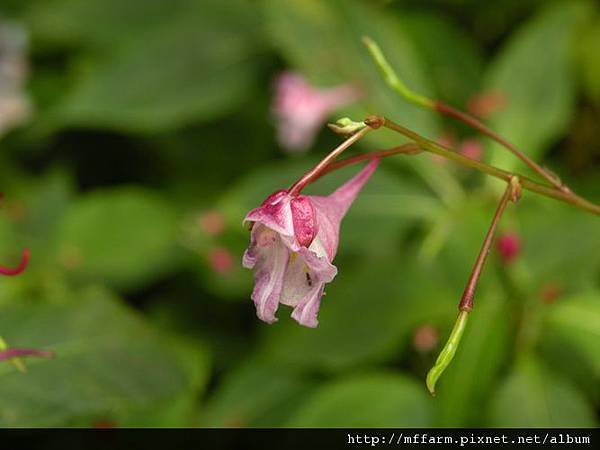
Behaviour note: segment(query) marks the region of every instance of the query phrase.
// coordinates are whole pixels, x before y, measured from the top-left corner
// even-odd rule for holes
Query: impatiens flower
[[[307,149],[312,143],[319,129],[327,119],[330,114],[339,108],[355,102],[359,97],[359,93],[356,88],[348,84],[341,85],[328,89],[319,89],[312,86],[299,74],[292,72],[284,72],[277,77],[275,84],[275,95],[273,105],[273,112],[277,120],[278,141],[284,149],[294,152],[299,152]]]
[[[269,324],[277,321],[275,315],[280,302],[293,308],[292,317],[302,325],[315,328],[318,324],[317,316],[325,284],[332,281],[338,270],[332,263],[337,251],[340,224],[348,209],[378,165],[378,160],[374,159],[354,177],[328,196],[299,195],[294,197],[284,190],[277,191],[267,198],[261,205],[248,213],[243,222],[252,224],[251,242],[243,258],[243,266],[255,270],[255,285],[252,295],[258,317]]]

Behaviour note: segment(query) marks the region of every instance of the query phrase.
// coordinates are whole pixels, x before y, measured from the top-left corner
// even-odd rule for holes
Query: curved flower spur
[[[9,348],[4,339],[0,335],[0,361],[7,360],[14,364],[21,372],[26,372],[25,364],[21,361],[20,357],[29,356],[47,358],[53,357],[53,352],[26,348]],[[26,269],[29,262],[30,250],[26,248],[23,251],[21,259],[17,267],[13,268],[7,267],[0,265],[0,275],[9,276],[16,276],[21,274]],[[0,207],[3,199],[3,194],[0,192]]]
[[[378,166],[379,159],[373,159],[359,173],[328,196],[298,195],[294,196],[284,189],[273,193],[258,207],[249,212],[243,222],[252,224],[250,244],[243,257],[243,267],[255,270],[255,286],[251,297],[255,304],[258,318],[268,323],[276,322],[275,314],[280,303],[293,307],[292,317],[302,325],[315,328],[318,324],[317,316],[325,284],[332,281],[338,270],[332,263],[337,251],[341,221],[360,191]]]

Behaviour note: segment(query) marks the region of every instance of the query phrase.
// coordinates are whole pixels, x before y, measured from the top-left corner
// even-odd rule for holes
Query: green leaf
[[[571,71],[570,47],[573,34],[587,13],[586,3],[574,2],[556,2],[543,10],[513,35],[489,67],[484,90],[497,91],[507,98],[505,109],[494,114],[489,122],[491,128],[517,146],[533,159],[538,159],[553,141],[565,132],[570,122],[574,103],[574,82]],[[510,170],[516,167],[523,167],[513,155],[497,144],[493,144],[491,148],[493,152],[493,164]]]
[[[597,425],[592,407],[588,403],[578,388],[550,371],[536,360],[530,357],[523,357],[497,391],[492,401],[491,414],[489,426],[498,427],[529,427],[533,428],[552,427],[560,428],[575,427],[593,427]]]
[[[0,319],[0,330],[11,346],[49,349],[56,353],[55,358],[48,360],[27,360],[28,372],[25,376],[6,363],[0,366],[0,395],[3,400],[0,406],[0,424],[7,427],[24,426],[59,426],[74,424],[90,426],[94,420],[113,419],[132,410],[151,410],[169,405],[179,395],[192,395],[194,386],[198,379],[182,360],[195,361],[206,380],[206,355],[195,350],[182,357],[185,347],[174,349],[174,341],[167,336],[159,334],[117,300],[101,289],[92,289],[82,293],[76,301],[65,305],[25,304],[3,309]]]
[[[584,88],[586,93],[591,100],[595,101],[597,105],[600,105],[600,60],[597,55],[600,54],[600,18],[597,18],[592,24],[584,30],[583,34],[578,43],[577,54]]]
[[[517,273],[523,279],[533,284],[532,289],[538,291],[548,285],[557,285],[561,291],[574,293],[597,286],[598,275],[600,271],[600,254],[597,243],[600,242],[600,228],[598,224],[598,218],[567,206],[559,206],[550,201],[539,202],[524,198],[522,204],[517,205],[519,225],[518,231],[522,236],[522,250]]]
[[[295,0],[284,2],[276,0],[266,0],[265,5],[268,31],[274,44],[291,64],[304,73],[317,85],[326,86],[341,83],[356,82],[367,91],[367,97],[361,105],[346,109],[340,115],[359,120],[369,114],[378,113],[400,120],[410,128],[427,135],[436,135],[437,121],[433,114],[399,99],[385,83],[361,41],[362,36],[369,36],[378,43],[394,68],[411,89],[424,95],[431,94],[431,89],[417,51],[410,38],[402,29],[401,22],[389,11],[381,11],[363,2],[343,0],[326,1],[318,0]],[[372,139],[380,143],[398,142],[398,137],[381,133],[372,133]]]
[[[140,188],[121,187],[107,190],[99,190],[81,197],[72,205],[63,217],[59,233],[59,257],[62,265],[75,279],[102,281],[121,288],[132,288],[140,285],[170,269],[174,262],[175,242],[177,230],[177,215],[171,207],[160,195]]]
[[[165,401],[161,400],[151,405],[133,406],[118,412],[114,416],[119,427],[186,427],[193,426],[197,420],[198,398],[202,393],[209,379],[211,362],[209,356],[207,345],[197,340],[188,339],[178,336],[164,335],[162,344],[170,349],[177,361],[177,366],[184,371],[187,382],[186,389],[175,396]]]
[[[275,363],[266,363],[258,361],[250,361],[239,366],[226,376],[222,383],[203,408],[202,426],[217,427],[270,427],[283,426],[287,419],[305,399],[315,383],[305,379],[300,375]]]
[[[574,374],[578,380],[587,380],[589,384],[597,389],[600,378],[600,292],[592,291],[560,300],[552,306],[545,318],[543,336],[540,342],[544,352],[544,356],[548,357],[550,365],[553,361],[560,361],[556,366]]]
[[[475,94],[480,87],[483,68],[483,63],[481,53],[475,42],[471,39],[455,24],[448,17],[430,12],[416,12],[404,11],[399,19],[403,29],[411,38],[418,51],[419,57],[425,66],[435,88],[436,98],[460,107],[466,103],[471,96]]]
[[[427,427],[433,424],[432,400],[420,384],[405,376],[387,373],[375,373],[366,375],[354,376],[328,383],[311,396],[292,419],[286,425],[294,427]]]
[[[26,12],[25,19],[30,26],[34,41],[42,46],[63,47],[106,48],[114,45],[116,36],[127,39],[154,27],[160,26],[161,22],[179,20],[183,8],[198,8],[201,4],[196,0],[145,0],[142,5],[138,0],[90,0],[83,3],[77,0],[47,0],[35,3]],[[187,9],[190,13],[194,9]]]
[[[87,1],[84,8],[65,7],[62,22],[78,21],[78,25],[67,27],[74,36],[83,35],[107,48],[86,54],[79,63],[74,86],[51,112],[51,124],[104,127],[133,132],[155,132],[178,128],[193,121],[213,119],[236,108],[252,94],[259,65],[260,46],[256,34],[256,16],[250,3],[242,0],[224,3],[217,1],[180,1],[175,5],[168,1],[155,1],[141,13],[139,2],[93,2],[91,7]],[[112,32],[123,31],[124,38],[115,40]],[[48,13],[54,21],[55,13],[50,9]]]

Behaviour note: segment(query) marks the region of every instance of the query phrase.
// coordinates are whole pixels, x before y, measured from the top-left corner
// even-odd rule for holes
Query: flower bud
[[[502,234],[499,238],[496,243],[496,247],[501,259],[504,264],[509,264],[513,262],[516,258],[520,252],[521,248],[521,241],[519,235],[515,232]]]
[[[349,118],[345,117],[338,120],[333,124],[329,123],[328,126],[332,131],[338,134],[346,136],[347,135],[351,135],[362,129],[366,127],[366,124],[363,122],[355,122]]]

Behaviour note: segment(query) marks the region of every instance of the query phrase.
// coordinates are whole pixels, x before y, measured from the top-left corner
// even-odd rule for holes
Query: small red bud
[[[198,220],[201,230],[205,233],[212,236],[217,236],[223,232],[226,226],[224,217],[219,211],[213,210],[209,210],[200,214]]]
[[[232,254],[228,249],[221,247],[216,247],[210,251],[208,257],[209,263],[213,270],[218,273],[223,274],[230,272],[233,267],[234,261]]]
[[[419,352],[423,353],[427,353],[435,349],[439,341],[439,332],[437,328],[432,325],[427,324],[420,326],[415,330],[413,334],[412,341],[414,348]]]
[[[476,95],[469,100],[467,106],[468,111],[473,115],[482,119],[486,119],[495,113],[504,109],[507,104],[507,98],[505,94],[499,91],[487,91]]]
[[[513,262],[516,258],[520,252],[521,248],[521,241],[519,235],[515,233],[505,233],[499,237],[496,243],[496,247],[501,259],[505,264],[509,264]]]

